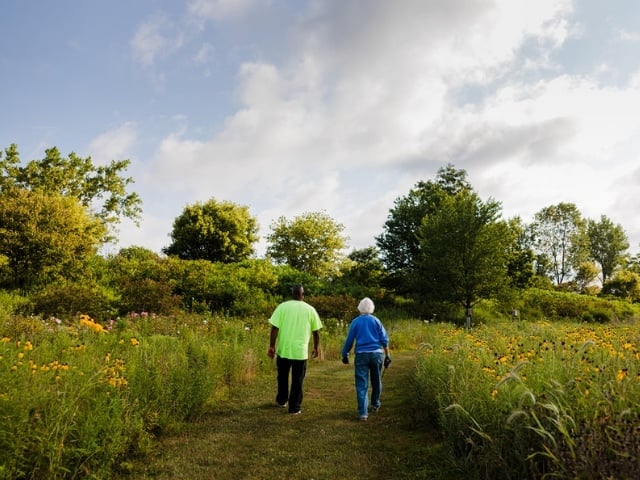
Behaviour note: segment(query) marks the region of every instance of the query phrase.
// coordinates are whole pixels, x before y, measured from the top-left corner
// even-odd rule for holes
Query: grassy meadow
[[[537,478],[605,478],[626,479],[635,478],[640,464],[640,333],[636,324],[622,325],[563,322],[507,322],[466,330],[440,324],[428,329],[428,337],[422,345],[416,372],[417,398],[421,412],[438,425],[460,468],[470,478],[496,479]]]
[[[152,453],[162,439],[182,434],[186,425],[215,417],[215,413],[232,396],[236,402],[250,401],[244,394],[266,379],[274,381],[273,365],[266,356],[269,329],[265,318],[231,318],[197,315],[157,316],[143,312],[112,322],[99,322],[85,315],[67,320],[3,316],[0,323],[0,479],[39,478],[110,478],[130,475],[134,464]],[[401,383],[404,410],[414,427],[438,432],[438,462],[447,467],[441,478],[497,479],[536,478],[633,478],[640,464],[640,335],[636,323],[611,323],[503,320],[476,325],[470,330],[447,323],[430,323],[381,313],[390,335],[392,352],[411,352],[412,381]],[[326,318],[319,364],[339,365],[339,351],[347,329],[346,323]],[[411,446],[414,474],[403,478],[434,478],[429,444]],[[271,466],[270,478],[280,478],[276,466]]]

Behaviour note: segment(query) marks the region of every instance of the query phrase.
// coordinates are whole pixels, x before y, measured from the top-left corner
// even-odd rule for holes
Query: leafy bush
[[[29,302],[28,298],[12,292],[3,290],[0,290],[0,322],[12,315],[20,311],[24,310],[24,308]]]
[[[31,311],[26,313],[34,313],[48,318],[53,316],[70,318],[82,313],[87,314],[94,318],[105,320],[115,317],[116,311],[116,301],[112,292],[95,284],[81,282],[66,282],[62,283],[51,284],[31,296]]]
[[[640,317],[640,307],[621,300],[604,298],[565,292],[561,292],[550,290],[530,289],[523,292],[521,312],[523,319],[549,319],[553,320],[566,319],[579,319],[601,323],[612,321],[628,321]]]
[[[148,278],[141,279],[123,279],[119,288],[121,300],[118,303],[118,309],[121,314],[144,311],[149,312],[153,312],[160,315],[170,315],[178,313],[183,299],[178,295],[172,294],[172,288],[169,283]]]
[[[357,307],[359,300],[346,295],[335,296],[321,295],[314,295],[304,299],[314,307],[322,319],[335,319],[347,322],[351,321],[355,317],[359,314]]]

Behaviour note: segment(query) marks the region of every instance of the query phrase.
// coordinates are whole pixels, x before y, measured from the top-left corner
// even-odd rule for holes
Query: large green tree
[[[513,232],[505,221],[500,220],[501,204],[491,199],[483,202],[476,193],[469,190],[462,190],[455,194],[442,197],[438,209],[425,216],[418,232],[421,247],[420,262],[420,293],[428,298],[459,305],[469,310],[479,299],[489,298],[501,291],[507,282],[508,267],[510,259],[509,247],[515,241]]]
[[[0,153],[0,195],[10,188],[20,188],[42,193],[74,198],[83,206],[87,208],[108,227],[114,227],[124,216],[138,222],[141,212],[141,200],[136,192],[128,192],[127,188],[133,183],[133,178],[122,176],[130,164],[129,160],[113,160],[108,165],[96,166],[90,157],[82,158],[72,152],[65,158],[56,147],[45,150],[45,157],[22,164],[16,144],[5,149],[4,156]],[[113,239],[105,236],[104,241]]]
[[[391,273],[394,284],[400,290],[409,288],[416,269],[416,261],[420,258],[421,247],[420,242],[416,234],[425,215],[435,212],[444,198],[472,188],[467,179],[467,174],[465,170],[460,170],[449,164],[445,167],[440,168],[435,179],[427,181],[420,181],[411,189],[407,195],[396,199],[383,227],[383,231],[376,239],[376,244],[380,251],[381,258],[387,270]]]
[[[342,235],[345,226],[336,222],[324,212],[308,212],[289,220],[285,217],[281,217],[271,225],[271,233],[266,237],[269,244],[267,248],[267,256],[277,264],[286,264],[300,271],[322,278],[329,278],[339,274],[339,267],[344,257],[343,251],[346,246],[347,238]]]
[[[534,249],[538,255],[539,261],[538,267],[545,266],[545,272],[538,271],[547,275],[558,285],[572,278],[576,269],[587,257],[587,241],[585,233],[585,223],[580,212],[574,203],[560,203],[542,209],[534,215],[534,221],[530,226]]]
[[[601,272],[601,279],[603,286],[611,276],[616,268],[623,265],[626,259],[626,253],[629,248],[629,242],[622,226],[614,224],[608,217],[602,215],[599,221],[591,220],[587,220],[587,235],[589,242],[589,250],[591,259],[599,264]]]
[[[5,256],[5,264],[10,273],[10,285],[23,289],[59,278],[73,279],[80,275],[89,258],[95,254],[105,234],[105,228],[100,219],[93,215],[75,198],[12,187],[3,187],[0,197],[0,255]]]
[[[248,259],[254,252],[254,245],[258,240],[258,222],[250,213],[248,207],[239,205],[228,201],[218,201],[213,198],[205,202],[186,206],[181,215],[174,220],[173,229],[170,235],[172,240],[171,244],[162,250],[168,255],[172,255],[187,260],[206,260],[225,263],[233,263]]]

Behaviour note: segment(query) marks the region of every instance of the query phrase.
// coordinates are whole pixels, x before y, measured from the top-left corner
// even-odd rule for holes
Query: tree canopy
[[[168,255],[173,255],[186,260],[206,260],[225,263],[238,262],[249,258],[254,252],[253,246],[258,240],[258,222],[250,213],[248,207],[239,205],[228,201],[218,201],[213,198],[206,202],[186,206],[180,216],[175,219],[171,235],[172,243],[162,250]]]
[[[534,247],[539,256],[539,273],[549,275],[554,281],[558,285],[571,278],[575,270],[585,258],[586,250],[586,238],[584,234],[585,223],[580,212],[574,203],[560,203],[544,208],[536,213],[531,228]]]
[[[19,188],[3,188],[0,198],[0,254],[7,259],[6,264],[11,273],[11,285],[22,289],[59,278],[74,278],[80,274],[88,258],[95,254],[105,234],[104,224],[96,217],[87,213],[86,209],[75,198]]]
[[[420,243],[416,235],[424,216],[435,211],[438,207],[443,197],[455,194],[463,190],[470,190],[471,186],[466,179],[467,173],[463,170],[457,170],[451,164],[439,169],[435,181],[419,181],[407,195],[396,199],[383,228],[383,232],[375,239],[385,265],[391,272],[400,271],[412,267],[420,251]]]
[[[603,215],[599,221],[591,220],[587,220],[587,234],[589,242],[589,248],[591,259],[600,265],[602,286],[603,286],[612,275],[616,267],[623,265],[626,258],[625,252],[629,249],[629,244],[624,230],[621,225],[616,225],[607,217]]]
[[[0,191],[4,192],[10,187],[29,190],[42,193],[74,198],[83,206],[89,209],[107,226],[115,226],[124,216],[138,222],[141,212],[141,200],[136,192],[127,192],[127,187],[133,183],[133,178],[122,176],[130,164],[129,160],[112,160],[108,165],[100,166],[94,165],[90,157],[82,158],[72,152],[65,158],[56,147],[45,150],[45,157],[38,160],[32,160],[23,165],[16,145],[13,144],[5,150],[4,158],[0,152]],[[105,241],[112,238],[104,237]]]
[[[443,199],[459,192],[472,189],[467,179],[467,174],[465,170],[460,170],[449,164],[445,167],[439,169],[435,180],[419,181],[415,186],[406,196],[396,199],[383,227],[383,231],[376,239],[376,244],[380,251],[381,258],[386,268],[394,277],[395,284],[399,286],[409,281],[416,268],[416,262],[420,256],[421,246],[416,233],[419,229],[423,218],[427,215],[436,211]]]
[[[509,247],[515,239],[506,222],[499,220],[502,205],[491,199],[483,203],[475,192],[465,189],[456,193],[442,197],[438,208],[425,216],[419,229],[418,236],[421,245],[419,286],[422,294],[435,300],[457,304],[467,309],[472,307],[478,299],[489,298],[499,291],[506,283],[509,259]]]
[[[336,222],[324,212],[307,212],[290,220],[282,216],[271,225],[271,232],[267,237],[269,244],[267,248],[267,256],[277,264],[286,264],[298,270],[323,278],[329,278],[339,273],[339,266],[344,256],[342,251],[346,246],[347,238],[342,235],[345,226]]]

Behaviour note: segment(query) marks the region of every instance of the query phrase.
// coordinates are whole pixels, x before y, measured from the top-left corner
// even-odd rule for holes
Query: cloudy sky
[[[434,179],[438,169],[450,163],[468,172],[468,180],[483,199],[492,198],[502,203],[504,219],[519,215],[527,224],[540,209],[562,202],[575,203],[585,218],[599,219],[602,214],[624,227],[635,253],[640,242],[640,2],[632,0],[116,0],[106,2],[32,0],[7,2],[2,6],[2,38],[0,42],[0,148],[17,143],[23,161],[42,158],[46,148],[57,146],[65,156],[72,151],[101,165],[114,159],[130,159],[135,191],[142,197],[144,214],[139,228],[125,221],[121,226],[119,247],[137,245],[158,251],[169,244],[173,221],[187,205],[214,199],[245,205],[258,220],[262,238],[280,215],[290,219],[305,212],[322,211],[344,225],[350,249],[374,245],[395,199],[407,194],[418,181]],[[259,257],[264,253],[264,239],[257,247]]]

